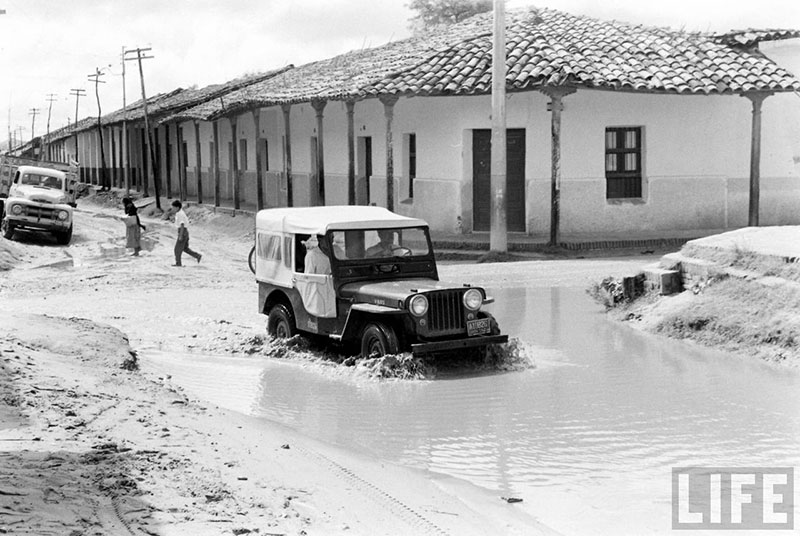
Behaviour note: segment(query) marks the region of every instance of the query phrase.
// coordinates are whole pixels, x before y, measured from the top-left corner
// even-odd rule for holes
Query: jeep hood
[[[31,201],[56,204],[67,203],[66,194],[62,190],[46,188],[30,185],[18,185],[15,190],[15,196],[27,199]]]
[[[414,279],[407,279],[377,282],[356,282],[344,284],[340,289],[340,296],[347,298],[355,298],[355,302],[367,302],[396,307],[399,301],[404,301],[409,295],[431,291],[453,289],[460,290],[465,288],[464,284],[453,283],[425,278],[418,278]]]

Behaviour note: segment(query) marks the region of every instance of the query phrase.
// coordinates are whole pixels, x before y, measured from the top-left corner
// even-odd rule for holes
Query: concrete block
[[[665,295],[673,294],[682,290],[682,280],[680,270],[669,270],[661,268],[656,265],[651,265],[644,269],[645,282],[644,280],[645,288],[649,291],[654,291],[660,294]]]
[[[644,274],[638,274],[634,276],[623,277],[623,297],[627,300],[632,300],[644,293],[645,286],[644,284],[645,278]]]

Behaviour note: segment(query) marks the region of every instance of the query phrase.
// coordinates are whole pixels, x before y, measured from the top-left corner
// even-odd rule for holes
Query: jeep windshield
[[[372,260],[394,258],[427,256],[431,253],[425,227],[413,227],[411,228],[374,229],[365,229],[334,231],[330,232],[333,252],[336,259],[344,261],[361,260]]]

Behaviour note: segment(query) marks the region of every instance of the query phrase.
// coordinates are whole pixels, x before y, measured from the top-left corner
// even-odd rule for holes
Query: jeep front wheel
[[[273,306],[270,310],[268,315],[267,330],[269,335],[275,338],[289,338],[295,335],[297,331],[296,328],[294,315],[290,307],[280,303]]]
[[[13,237],[14,231],[14,226],[9,222],[8,218],[3,218],[0,224],[0,231],[5,239],[9,240]]]
[[[369,323],[362,332],[361,341],[361,357],[381,356],[399,353],[399,345],[398,340],[393,328],[382,323]]]

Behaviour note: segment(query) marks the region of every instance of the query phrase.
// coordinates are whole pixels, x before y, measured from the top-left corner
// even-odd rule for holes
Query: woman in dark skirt
[[[126,197],[122,200],[125,212],[126,236],[126,247],[134,250],[133,256],[138,256],[141,249],[141,232],[147,228],[140,223],[138,212],[136,207],[130,198]]]

